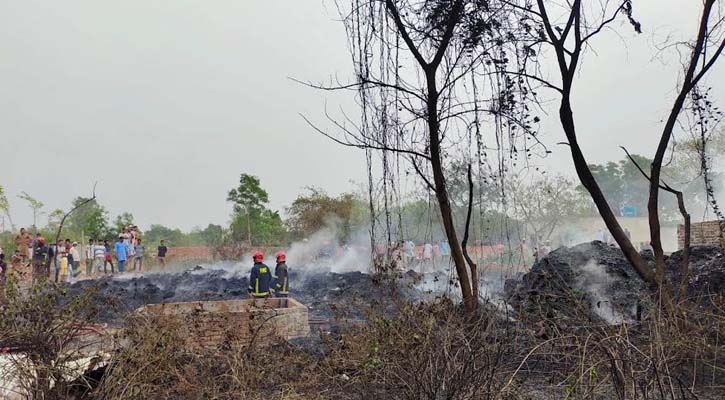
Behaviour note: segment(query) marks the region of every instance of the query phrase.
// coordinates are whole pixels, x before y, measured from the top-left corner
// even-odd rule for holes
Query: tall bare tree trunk
[[[684,242],[681,269],[681,277],[679,295],[680,299],[687,297],[688,288],[689,274],[690,270],[689,265],[689,257],[691,241],[691,218],[685,207],[684,203],[683,194],[680,192],[676,194],[679,208],[684,220]]]
[[[441,213],[441,217],[446,235],[451,248],[451,254],[459,279],[463,301],[467,311],[471,312],[477,310],[478,299],[473,296],[468,270],[461,245],[457,236],[441,159],[438,108],[439,95],[436,84],[434,68],[426,68],[427,86],[427,119],[429,132],[431,163],[435,191]]]
[[[562,82],[562,86],[559,90],[562,97],[559,111],[560,121],[568,141],[572,157],[577,174],[582,184],[590,194],[605,224],[627,259],[640,277],[651,286],[656,286],[655,276],[652,270],[633,245],[624,232],[589,168],[577,140],[577,136],[571,103],[571,93],[579,60],[586,38],[582,38],[582,27],[581,0],[576,0],[570,4],[571,10],[565,29],[558,36],[554,31],[554,26],[549,18],[544,0],[537,0],[538,10],[546,31],[555,51]],[[571,32],[574,36],[573,41],[574,48],[570,51],[565,47],[567,35]]]
[[[638,274],[644,281],[654,287],[657,283],[652,270],[627,237],[590,170],[578,144],[571,106],[569,101],[570,87],[566,87],[563,95],[559,112],[562,125],[568,141],[577,174],[582,184],[588,191],[609,231],[622,250],[625,256]]]
[[[686,68],[682,85],[672,107],[662,132],[655,156],[651,165],[649,198],[648,199],[648,208],[651,239],[656,265],[656,278],[659,286],[666,282],[664,256],[661,239],[661,228],[659,218],[658,200],[661,168],[676,123],[687,97],[696,85],[698,81],[714,63],[722,52],[725,45],[725,40],[721,43],[708,63],[704,61],[700,71],[696,74],[700,59],[705,57],[704,51],[708,37],[708,26],[711,12],[716,2],[715,0],[705,0],[698,29],[697,38],[693,46],[689,62]]]

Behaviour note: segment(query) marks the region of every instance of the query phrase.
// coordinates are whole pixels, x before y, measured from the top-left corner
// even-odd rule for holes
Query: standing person
[[[133,259],[135,255],[135,250],[133,241],[132,226],[133,225],[130,225],[124,229],[123,237],[124,236],[123,242],[126,244],[127,248],[127,259]]]
[[[32,268],[32,282],[35,283],[40,280],[48,279],[49,273],[50,261],[55,259],[53,249],[46,245],[45,238],[41,236],[36,239],[37,244],[33,251]]]
[[[60,254],[59,267],[58,271],[56,274],[56,282],[67,282],[68,280],[70,267],[69,266],[69,258],[72,258],[69,252],[65,251]]]
[[[131,228],[131,241],[134,246],[138,244],[139,244],[140,238],[140,233],[138,229],[138,226],[134,225]]]
[[[135,253],[133,263],[133,270],[135,271],[138,264],[138,269],[141,273],[142,269],[142,266],[143,256],[145,248],[142,244],[142,243],[141,239],[137,239],[136,243],[138,243],[134,246],[135,250]]]
[[[69,263],[72,259],[71,265],[72,265],[71,275],[71,279],[77,277],[80,273],[80,254],[78,250],[78,243],[73,241],[69,254],[72,256],[69,259]]]
[[[93,271],[94,251],[95,243],[95,239],[91,238],[88,244],[85,248],[85,257],[86,277],[90,277]]]
[[[164,268],[166,264],[165,260],[168,249],[165,245],[165,241],[160,239],[160,243],[157,249],[157,260],[162,269]]]
[[[404,242],[404,261],[406,265],[411,265],[414,258],[415,245],[412,240],[409,240]]]
[[[289,289],[289,283],[288,268],[286,264],[286,254],[283,252],[278,252],[276,255],[276,265],[274,277],[274,288],[275,296],[278,297],[284,298],[288,297]]]
[[[551,242],[548,240],[544,242],[544,246],[540,246],[539,251],[538,258],[541,259],[547,256],[551,251]]]
[[[39,232],[37,232],[35,236],[32,240],[31,243],[30,256],[30,260],[32,260],[35,248],[38,246],[38,241],[42,236],[43,235]]]
[[[125,267],[126,261],[128,257],[128,246],[124,240],[124,236],[120,234],[114,246],[114,250],[116,254],[116,258],[118,263],[118,269],[119,273],[125,273]]]
[[[375,251],[375,258],[374,262],[376,266],[382,266],[385,260],[385,256],[387,251],[385,243],[380,242],[376,244]]]
[[[71,254],[72,246],[71,240],[68,238],[66,238],[64,243],[65,247],[65,252],[66,260],[68,264],[67,266],[71,276],[73,275],[73,270],[74,260],[75,262],[73,255]]]
[[[106,265],[110,263],[111,269],[111,274],[115,274],[114,265],[112,261],[112,250],[110,245],[108,241],[106,241],[108,240],[104,241],[104,274],[107,273],[106,266]]]
[[[61,266],[62,259],[64,259],[67,264],[67,252],[66,247],[63,241],[59,240],[55,243],[54,252],[55,255],[54,260],[54,281],[58,282]]]
[[[447,262],[450,257],[451,251],[450,246],[448,242],[444,240],[440,244],[440,252],[444,262]]]
[[[99,274],[103,268],[105,274],[105,258],[106,248],[102,242],[99,240],[93,247],[93,252],[94,270],[93,275]]]
[[[433,257],[433,246],[429,243],[425,243],[423,249],[423,258],[424,262],[430,263]]]
[[[22,259],[23,263],[28,259],[29,249],[30,244],[32,240],[32,238],[29,233],[26,232],[25,228],[21,228],[18,234],[15,238],[16,249],[20,252],[20,255]]]
[[[441,246],[437,243],[433,245],[433,256],[434,262],[438,263],[440,261],[442,253],[440,247]]]
[[[263,262],[264,256],[262,252],[258,251],[253,256],[254,264],[250,274],[248,293],[254,298],[266,298],[270,295],[272,279],[272,275],[270,269]]]
[[[625,227],[624,230],[625,235],[630,241],[631,239],[631,233],[629,229]]]
[[[13,254],[10,259],[11,266],[13,271],[21,271],[21,274],[24,269],[22,263],[23,259],[18,250],[15,250]]]

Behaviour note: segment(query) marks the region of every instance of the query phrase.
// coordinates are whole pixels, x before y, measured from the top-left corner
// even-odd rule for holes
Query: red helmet
[[[286,255],[284,252],[280,251],[281,252],[276,253],[275,257],[277,262],[285,262],[286,260]]]
[[[264,260],[264,254],[260,251],[256,251],[253,256],[253,260],[256,262],[260,262]]]

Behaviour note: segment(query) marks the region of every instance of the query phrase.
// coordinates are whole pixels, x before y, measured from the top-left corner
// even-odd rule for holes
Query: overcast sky
[[[319,186],[334,194],[354,188],[350,181],[365,181],[364,154],[337,145],[308,129],[299,112],[323,122],[323,108],[341,106],[354,112],[354,104],[348,99],[309,89],[289,80],[288,76],[318,81],[333,75],[348,77],[351,69],[344,31],[330,0],[122,0],[0,1],[0,182],[8,191],[17,225],[32,223],[31,211],[16,195],[25,190],[45,203],[46,210],[67,209],[73,197],[90,194],[93,183],[98,181],[97,195],[113,216],[123,211],[132,212],[143,229],[154,222],[185,229],[228,221],[230,208],[224,199],[242,172],[257,174],[270,195],[272,208],[283,209],[307,186]],[[588,53],[576,89],[575,116],[590,163],[622,158],[618,146],[626,143],[634,152],[650,153],[674,92],[679,65],[673,51],[658,54],[653,45],[657,40],[688,38],[695,29],[698,2],[679,0],[635,1],[635,12],[646,33],[637,36],[624,26],[621,36],[609,33],[593,44],[597,54]],[[544,119],[545,138],[555,152],[544,164],[551,170],[572,173],[567,149],[553,144],[563,140],[555,113]],[[721,62],[709,80],[722,105],[725,71]]]

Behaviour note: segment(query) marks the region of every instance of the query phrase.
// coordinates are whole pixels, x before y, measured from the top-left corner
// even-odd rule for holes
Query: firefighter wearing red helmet
[[[248,291],[253,298],[266,298],[273,292],[272,283],[272,275],[270,269],[263,263],[264,255],[261,251],[257,251],[253,256],[254,265],[251,271],[250,275]]]
[[[286,254],[283,252],[278,252],[276,255],[276,260],[277,264],[275,270],[274,282],[275,282],[274,288],[276,297],[288,297],[289,289],[289,285],[288,268],[286,264]]]

